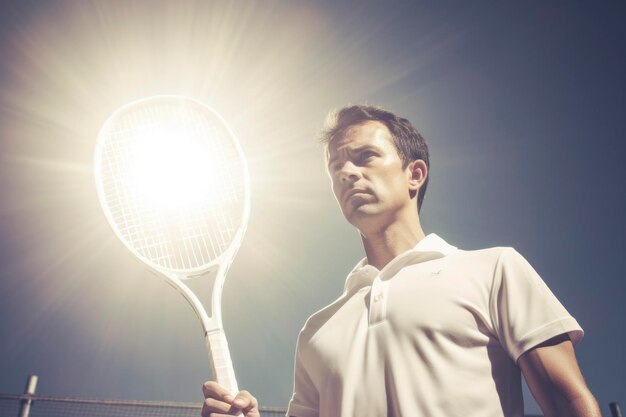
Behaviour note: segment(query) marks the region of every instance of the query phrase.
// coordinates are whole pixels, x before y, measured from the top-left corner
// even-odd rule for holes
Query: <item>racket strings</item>
[[[168,269],[185,270],[197,268],[215,261],[230,245],[242,221],[245,189],[242,161],[235,144],[222,126],[189,106],[171,105],[160,105],[136,109],[122,114],[110,123],[102,153],[102,184],[104,197],[112,218],[123,238],[142,256],[150,261]],[[166,140],[174,139],[182,145],[191,144],[200,155],[191,164],[202,162],[211,165],[208,171],[200,169],[200,173],[210,172],[212,178],[200,179],[209,182],[209,187],[198,186],[192,203],[165,209],[144,193],[137,189],[135,168],[144,157],[145,147],[137,146],[138,140],[151,142],[154,132],[168,131],[175,133]],[[167,165],[169,155],[155,162]]]

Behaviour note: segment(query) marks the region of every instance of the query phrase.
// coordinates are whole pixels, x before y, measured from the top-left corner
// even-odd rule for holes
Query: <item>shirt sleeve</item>
[[[304,342],[301,333],[298,339],[295,358],[294,381],[294,391],[291,399],[289,403],[286,416],[301,417],[319,417],[319,394],[306,368],[306,362],[303,358],[303,348]]]
[[[493,285],[491,292],[490,306],[493,325],[502,346],[509,354],[512,359],[516,362],[523,353],[549,339],[559,335],[567,333],[575,345],[583,338],[583,330],[554,295],[526,259],[513,248],[507,248],[500,254],[495,271]]]

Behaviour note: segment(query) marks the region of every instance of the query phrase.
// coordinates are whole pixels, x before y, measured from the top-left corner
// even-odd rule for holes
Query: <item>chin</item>
[[[368,230],[373,227],[375,228],[377,223],[384,223],[382,213],[374,207],[366,205],[363,205],[353,209],[349,212],[344,211],[344,216],[348,222],[358,229],[361,230],[365,229]]]

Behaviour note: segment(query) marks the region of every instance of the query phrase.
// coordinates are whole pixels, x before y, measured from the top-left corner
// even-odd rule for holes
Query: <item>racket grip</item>
[[[225,388],[234,396],[239,392],[226,337],[224,331],[220,329],[206,333],[206,337],[208,352],[213,374],[218,383]]]

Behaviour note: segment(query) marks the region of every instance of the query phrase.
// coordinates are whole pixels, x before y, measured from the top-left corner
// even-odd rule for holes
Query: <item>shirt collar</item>
[[[345,287],[345,292],[351,292],[370,285],[378,275],[383,279],[388,278],[396,274],[400,269],[409,264],[415,264],[447,256],[458,248],[449,244],[443,239],[434,233],[430,233],[417,243],[415,247],[397,256],[391,261],[380,271],[367,263],[367,258],[363,258],[353,269],[348,276],[346,280]]]

